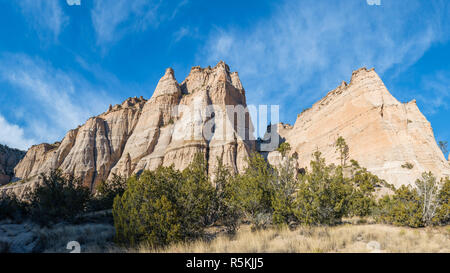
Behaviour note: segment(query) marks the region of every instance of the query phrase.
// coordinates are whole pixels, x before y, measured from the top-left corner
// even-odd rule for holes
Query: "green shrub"
[[[118,195],[122,195],[126,188],[126,179],[119,175],[113,174],[112,179],[105,181],[101,181],[96,187],[96,195],[92,199],[89,205],[89,210],[94,211],[112,209],[114,198]]]
[[[373,211],[376,207],[376,203],[375,196],[376,188],[383,184],[382,180],[375,175],[367,171],[367,169],[360,167],[357,161],[351,159],[351,177],[349,180],[353,187],[353,191],[350,197],[348,212],[348,216],[356,216],[363,217],[371,215]]]
[[[160,167],[154,171],[145,171],[139,178],[133,177],[128,180],[127,188],[122,196],[116,196],[113,207],[113,214],[116,231],[116,240],[120,243],[134,246],[142,242],[146,242],[152,246],[161,246],[201,235],[208,222],[208,216],[213,203],[213,189],[206,172],[206,163],[202,154],[197,154],[191,164],[182,172],[176,170],[172,167]]]
[[[415,187],[401,185],[403,186],[396,190],[392,196],[385,196],[379,200],[376,218],[379,222],[387,223],[401,226],[420,227],[441,224],[443,225],[448,224],[450,216],[450,207],[449,203],[450,189],[450,180],[447,178],[438,183],[435,176],[430,172],[424,172],[419,179],[416,180]]]
[[[212,222],[209,217],[208,217],[213,209],[213,202],[215,195],[214,187],[209,179],[207,171],[208,170],[207,163],[203,154],[197,152],[191,164],[182,172],[183,178],[177,200],[181,208],[181,212],[183,224],[182,226],[183,236],[190,237],[196,237],[202,234],[204,226],[212,224]]]
[[[377,221],[391,224],[399,226],[419,227],[424,226],[422,219],[422,210],[420,203],[419,196],[416,189],[414,189],[410,186],[403,185],[391,196],[387,195],[380,199],[378,203],[378,212],[376,216]]]
[[[289,152],[290,152],[291,148],[290,144],[288,142],[284,142],[282,143],[281,143],[277,149],[278,153],[279,151],[284,158]]]
[[[275,174],[273,169],[268,164],[260,154],[254,153],[247,159],[248,166],[242,175],[238,175],[232,179],[230,183],[231,199],[232,204],[238,208],[245,218],[247,220],[251,223],[253,228],[263,228],[270,223],[270,216],[273,211],[272,204],[272,200],[274,192],[273,185],[273,181]]]
[[[335,143],[336,152],[340,153],[339,154],[340,165],[344,167],[346,166],[346,163],[349,158],[349,147],[346,143],[345,139],[341,136],[339,136]]]
[[[435,218],[436,214],[439,204],[438,196],[439,192],[439,184],[435,176],[430,172],[425,172],[421,174],[421,178],[417,179],[415,183],[416,184],[417,192],[419,199],[419,204],[422,209],[421,214],[422,212],[422,220],[425,225],[432,225],[433,219]]]
[[[439,192],[438,199],[438,205],[439,203],[436,213],[435,218],[433,219],[435,224],[446,225],[450,224],[450,180],[447,176],[446,178],[441,180],[441,188]]]
[[[67,221],[74,221],[80,213],[85,212],[91,196],[89,188],[82,185],[82,181],[72,175],[63,175],[60,170],[53,170],[47,175],[41,173],[39,186],[38,184],[34,191],[28,193],[27,198],[29,199],[31,216],[33,220],[41,224],[48,225],[53,222],[62,220]]]
[[[0,219],[9,219],[19,221],[23,219],[26,215],[26,211],[27,207],[25,203],[17,198],[17,197],[14,193],[6,194],[5,193],[0,195]]]
[[[414,167],[414,165],[412,163],[408,162],[404,163],[406,164],[401,165],[402,168],[411,169],[415,168]]]
[[[352,186],[344,178],[342,171],[342,167],[327,166],[324,158],[321,157],[321,152],[314,152],[314,160],[310,162],[311,167],[311,171],[307,171],[302,177],[297,195],[295,213],[298,220],[301,224],[310,225],[334,225],[341,222],[342,218],[348,211],[350,197],[352,192]]]
[[[181,239],[179,212],[176,207],[175,193],[178,189],[182,176],[180,172],[173,169],[172,167],[168,168],[161,167],[152,172],[148,171],[144,171],[138,179],[134,176],[128,179],[127,184],[127,188],[122,196],[119,195],[115,197],[113,207],[113,215],[116,232],[116,240],[120,243],[127,244],[134,246],[141,242],[145,241],[149,242],[153,245],[163,245]]]
[[[238,226],[241,215],[237,206],[233,203],[231,198],[232,194],[232,187],[230,187],[230,183],[232,176],[229,169],[224,166],[222,158],[218,158],[218,166],[215,172],[214,187],[215,185],[215,196],[213,200],[213,208],[210,217],[212,223],[224,225],[228,233],[234,233]]]
[[[294,164],[295,158],[289,157],[284,159],[284,160],[280,166],[278,166],[275,177],[272,181],[273,181],[273,186],[274,192],[272,200],[273,214],[273,223],[278,225],[282,225],[289,224],[296,221],[296,218],[294,212],[295,194],[299,186],[299,182],[297,177],[297,173]]]

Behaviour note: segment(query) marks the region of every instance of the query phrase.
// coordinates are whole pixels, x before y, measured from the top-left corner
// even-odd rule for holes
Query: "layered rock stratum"
[[[280,139],[289,143],[292,148],[291,153],[297,152],[299,167],[308,167],[314,152],[318,149],[329,163],[339,164],[340,160],[334,145],[339,135],[344,138],[349,147],[349,158],[357,160],[361,165],[388,182],[398,186],[405,184],[413,184],[423,171],[431,171],[438,177],[450,176],[450,166],[436,142],[431,125],[420,111],[415,100],[407,103],[401,103],[392,96],[374,69],[362,68],[353,72],[350,83],[343,82],[340,86],[330,92],[323,98],[298,116],[294,126],[283,124],[273,126],[272,131],[278,132]],[[275,151],[268,154],[268,160],[275,164],[279,161],[279,154]]]
[[[85,185],[93,189],[98,182],[106,180],[116,174],[126,177],[162,166],[173,166],[177,169],[184,169],[192,160],[196,153],[203,153],[207,161],[209,174],[213,175],[220,158],[235,173],[242,172],[246,166],[246,157],[264,144],[268,161],[275,166],[283,159],[275,150],[279,141],[274,142],[275,146],[266,143],[255,144],[252,124],[247,111],[245,91],[236,72],[231,72],[226,63],[220,62],[213,68],[193,67],[185,80],[178,84],[172,69],[168,68],[148,101],[142,97],[129,98],[121,104],[109,107],[108,111],[87,120],[85,124],[68,132],[61,142],[35,145],[29,149],[25,156],[15,168],[15,176],[23,180],[19,183],[3,186],[3,190],[12,191],[20,195],[25,186],[36,182],[39,174],[58,169],[82,178]],[[334,144],[339,136],[344,137],[350,148],[349,157],[356,160],[370,171],[396,186],[413,183],[423,171],[432,171],[437,177],[450,176],[450,165],[437,145],[430,124],[417,107],[416,102],[400,103],[389,92],[380,78],[373,69],[362,68],[353,73],[350,83],[345,82],[298,116],[294,125],[282,124],[272,125],[270,136],[290,143],[292,152],[298,155],[297,168],[308,167],[314,151],[319,150],[329,163],[340,163]]]
[[[3,185],[8,183],[13,179],[14,175],[14,168],[25,155],[25,152],[17,149],[12,149],[7,146],[0,144],[0,185]]]
[[[36,182],[40,173],[47,173],[53,169],[60,169],[65,172],[82,178],[85,185],[93,189],[98,182],[106,180],[114,174],[127,177],[145,170],[152,170],[160,166],[173,166],[177,169],[184,169],[192,160],[197,152],[203,153],[207,161],[209,172],[213,174],[219,159],[234,172],[241,172],[245,166],[245,159],[254,148],[254,143],[244,136],[253,135],[249,117],[243,125],[234,124],[231,118],[226,115],[221,116],[227,105],[238,106],[246,110],[245,92],[236,72],[231,72],[225,63],[220,62],[213,68],[193,67],[186,79],[180,84],[176,81],[172,68],[167,69],[164,76],[160,80],[149,101],[142,98],[129,98],[120,105],[110,106],[107,112],[91,118],[83,125],[68,132],[62,141],[54,144],[41,144],[31,147],[24,158],[15,168],[15,175],[25,181]],[[20,194],[21,185],[14,185],[9,188]],[[204,130],[209,127],[209,133]]]

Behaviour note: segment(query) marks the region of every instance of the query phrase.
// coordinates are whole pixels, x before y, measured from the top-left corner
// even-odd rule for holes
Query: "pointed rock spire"
[[[174,70],[171,68],[167,68],[164,75],[159,81],[157,87],[156,87],[151,99],[153,99],[163,95],[181,95],[181,92],[180,87],[174,76]]]
[[[219,61],[215,67],[216,68],[221,68],[225,70],[227,72],[231,71],[230,70],[229,67],[225,62],[221,60],[222,61]]]

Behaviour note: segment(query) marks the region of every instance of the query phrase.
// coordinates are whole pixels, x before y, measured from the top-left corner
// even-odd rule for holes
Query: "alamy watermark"
[[[366,0],[367,4],[373,6],[373,5],[380,6],[381,4],[381,0]]]
[[[69,6],[73,6],[75,5],[80,6],[81,4],[81,0],[66,0],[66,2]]]
[[[200,99],[188,105],[178,105],[173,107],[169,124],[173,124],[172,130],[172,139],[175,141],[205,141],[209,143],[220,142],[233,142],[237,140],[248,141],[257,141],[256,136],[264,136],[259,141],[259,149],[262,151],[270,151],[278,147],[279,139],[276,130],[268,130],[268,124],[279,124],[279,105],[249,105],[245,107],[242,105],[207,105]]]
[[[81,246],[79,242],[75,241],[71,241],[67,243],[66,249],[71,250],[70,253],[81,253]]]

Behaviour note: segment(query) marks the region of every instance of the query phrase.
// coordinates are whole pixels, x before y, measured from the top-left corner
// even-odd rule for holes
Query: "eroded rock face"
[[[236,72],[231,72],[225,63],[220,62],[213,68],[193,67],[186,79],[180,84],[175,80],[173,69],[168,69],[160,80],[152,96],[148,101],[142,98],[129,98],[120,105],[110,106],[107,112],[91,118],[83,125],[68,132],[62,141],[54,144],[41,144],[33,146],[15,169],[15,176],[26,182],[4,186],[1,190],[12,191],[20,195],[25,185],[35,183],[39,174],[57,168],[82,178],[85,184],[93,190],[98,182],[117,174],[127,177],[145,170],[152,170],[160,166],[173,166],[178,169],[184,169],[198,152],[203,153],[208,163],[208,171],[213,177],[219,158],[234,172],[242,172],[246,166],[245,160],[256,147],[253,137],[253,127],[246,109],[245,92]],[[370,171],[396,186],[413,183],[423,171],[432,171],[437,177],[450,176],[450,167],[436,143],[430,124],[421,113],[414,101],[404,104],[397,101],[388,91],[375,71],[363,68],[355,71],[349,84],[344,83],[298,116],[295,126],[280,124],[271,126],[271,132],[277,132],[276,137],[291,144],[292,152],[298,157],[297,168],[308,167],[313,154],[318,148],[329,163],[340,163],[334,144],[339,135],[344,137],[350,148],[350,158],[355,159]],[[278,152],[265,152],[265,156],[275,167],[284,160]],[[260,142],[258,148],[264,147],[264,151],[277,149],[269,142]],[[407,163],[413,168],[401,167]]]
[[[213,68],[194,67],[187,78],[180,85],[175,79],[173,70],[169,68],[159,82],[151,98],[147,101],[142,98],[130,98],[120,105],[110,106],[108,111],[98,116],[90,118],[84,125],[68,132],[61,143],[36,145],[31,148],[15,169],[16,177],[35,182],[40,174],[59,168],[65,173],[69,173],[82,178],[85,184],[93,190],[98,182],[108,179],[113,173],[126,177],[144,170],[152,170],[162,165],[167,166],[173,165],[178,169],[184,169],[199,151],[204,154],[208,162],[209,172],[213,175],[219,157],[232,170],[236,172],[242,171],[245,166],[245,159],[254,148],[254,142],[247,139],[249,135],[253,136],[252,129],[248,115],[245,124],[235,124],[225,112],[227,105],[238,106],[246,110],[245,92],[236,72],[231,73],[226,63],[220,62]],[[23,185],[9,188],[17,193]],[[204,130],[209,128],[209,133]]]
[[[430,124],[417,107],[415,99],[408,103],[401,103],[392,96],[374,70],[363,68],[353,72],[351,81],[347,86],[345,82],[307,110],[298,116],[294,126],[290,128],[284,125],[278,125],[278,132],[292,147],[291,153],[297,152],[299,167],[307,167],[312,158],[312,154],[318,149],[326,159],[328,163],[339,163],[334,144],[339,135],[344,137],[350,149],[350,158],[357,160],[360,164],[375,174],[396,186],[404,184],[413,184],[423,171],[432,171],[437,177],[450,176],[450,165],[438,147]],[[407,163],[411,163],[413,168],[401,167]]]
[[[96,182],[106,179],[110,172],[111,168],[115,165],[122,155],[125,144],[137,123],[146,100],[141,98],[129,98],[121,104],[110,108],[108,111],[98,116],[90,118],[85,124],[73,130],[69,131],[60,143],[51,144],[41,144],[31,147],[22,161],[16,166],[15,171],[16,177],[26,180],[36,181],[38,177],[41,173],[48,173],[50,170],[60,168],[65,173],[70,173],[82,178],[85,185],[93,187]]]
[[[17,149],[13,149],[6,146],[0,144],[0,185],[3,185],[9,183],[14,176],[14,168],[25,155],[25,152]]]
[[[139,121],[124,150],[124,155],[111,172],[121,175],[128,176],[146,169],[154,169],[161,165],[166,166],[174,165],[175,169],[183,169],[188,166],[196,153],[200,152],[204,154],[208,162],[209,173],[213,175],[217,162],[217,158],[223,159],[224,164],[234,171],[239,172],[245,168],[245,159],[254,148],[253,142],[248,140],[248,135],[253,135],[249,117],[245,122],[243,130],[234,125],[231,118],[224,116],[227,106],[239,106],[246,109],[245,92],[236,73],[230,73],[228,66],[220,61],[215,68],[208,68],[193,67],[187,78],[179,85],[175,79],[172,70],[168,69],[156,88],[152,97],[144,107],[142,116]],[[208,132],[204,130],[212,127],[215,128]]]

